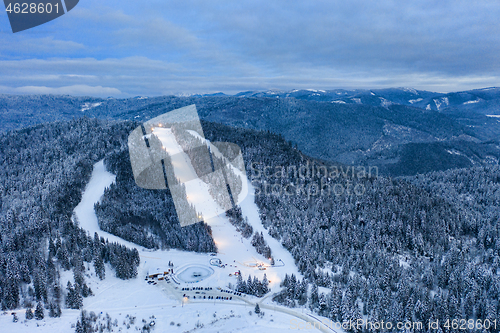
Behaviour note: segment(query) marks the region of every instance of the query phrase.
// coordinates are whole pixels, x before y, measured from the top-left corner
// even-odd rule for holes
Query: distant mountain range
[[[232,96],[241,97],[293,98],[297,99],[346,104],[360,104],[385,107],[390,105],[397,104],[419,107],[424,109],[440,111],[449,108],[456,108],[466,110],[474,110],[484,114],[500,115],[500,88],[493,87],[488,88],[458,92],[446,93],[442,93],[419,90],[411,88],[396,88],[365,90],[361,89],[348,90],[344,89],[326,90],[307,89],[303,90],[279,91],[281,90],[257,91],[248,91],[238,93]],[[231,96],[220,92],[211,94],[193,95],[188,97],[212,97]]]
[[[396,104],[417,107],[422,109],[439,111],[445,113],[473,112],[485,115],[496,115],[500,116],[500,88],[492,87],[460,92],[442,93],[419,90],[411,88],[396,88],[365,90],[360,89],[350,90],[341,89],[331,90],[317,90],[313,89],[284,91],[272,90],[263,92],[251,91],[243,92],[233,95],[239,97],[289,98],[322,102],[329,102],[341,104],[359,104],[386,107]],[[229,96],[222,93],[214,93],[216,94],[194,95],[196,97]]]
[[[305,90],[253,92],[243,92],[230,97],[221,93],[209,95],[142,97],[123,99],[42,95],[34,96],[0,95],[0,132],[58,120],[67,120],[84,116],[117,120],[128,119],[143,121],[179,107],[196,104],[200,115],[203,119],[236,127],[266,130],[283,135],[285,139],[294,143],[305,153],[317,158],[349,164],[378,166],[381,173],[397,176],[478,165],[497,164],[500,158],[500,88],[490,88],[443,94],[406,88],[370,90]]]

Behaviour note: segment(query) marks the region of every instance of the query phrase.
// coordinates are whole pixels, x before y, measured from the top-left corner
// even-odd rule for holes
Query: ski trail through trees
[[[142,247],[131,242],[126,241],[121,238],[107,232],[101,230],[98,223],[98,219],[95,213],[94,205],[99,202],[104,193],[106,188],[110,186],[115,180],[115,176],[106,170],[103,159],[95,164],[92,173],[91,178],[84,191],[80,202],[74,210],[74,214],[79,225],[81,227],[88,231],[93,238],[95,232],[97,232],[100,237],[102,237],[110,242],[115,242],[130,248],[142,249]]]
[[[95,233],[111,242],[116,242],[131,248],[137,248],[141,257],[141,263],[139,271],[144,271],[146,267],[156,262],[161,265],[160,261],[176,253],[175,258],[183,251],[172,250],[168,251],[152,251],[104,231],[100,229],[94,207],[102,197],[105,191],[115,180],[115,176],[106,170],[103,159],[95,164],[91,178],[85,189],[81,201],[75,209],[74,214],[80,226],[89,232],[92,237]],[[243,215],[247,217],[255,232],[262,232],[264,238],[270,247],[277,266],[284,264],[284,266],[271,268],[263,271],[239,265],[239,269],[246,275],[250,274],[262,278],[265,272],[271,282],[270,286],[273,291],[279,291],[279,284],[286,274],[291,275],[301,276],[290,253],[283,248],[279,241],[271,237],[261,223],[258,209],[254,201],[254,188],[244,174],[234,167],[234,172],[238,174],[242,179],[244,186],[248,186],[248,195],[241,204]],[[251,239],[245,239],[228,220],[224,212],[206,221],[212,227],[212,236],[218,249],[218,257],[224,263],[228,263],[236,266],[240,263],[261,262],[269,266],[269,258],[265,258],[256,252],[255,248],[251,245]],[[220,209],[217,204],[210,196],[203,181],[198,179],[185,188],[190,201],[201,199],[196,204],[197,208],[212,210]],[[175,140],[165,143],[169,153],[176,153],[178,157],[182,157],[182,149]],[[192,254],[184,251],[187,263]],[[227,279],[220,275],[221,283]],[[190,160],[185,156],[186,163],[190,164]],[[235,272],[228,271],[224,275]],[[192,168],[192,164],[187,166]],[[150,262],[146,265],[146,260]],[[162,139],[162,135],[158,136]]]

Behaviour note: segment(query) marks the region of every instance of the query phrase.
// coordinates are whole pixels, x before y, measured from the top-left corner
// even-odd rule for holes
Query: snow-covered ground
[[[106,188],[110,186],[115,181],[115,175],[111,174],[105,168],[103,160],[95,164],[94,167],[91,179],[87,185],[80,202],[74,210],[74,215],[76,215],[79,226],[86,230],[93,236],[95,232],[98,232],[99,236],[109,240],[111,242],[117,242],[131,248],[135,247],[140,250],[143,248],[131,242],[126,241],[121,238],[106,232],[100,230],[97,217],[94,210],[94,204],[100,200]]]
[[[103,103],[101,102],[95,103],[91,103],[87,102],[86,104],[85,102],[83,106],[82,104],[82,107],[80,111],[82,111],[83,112],[95,107],[99,106]]]
[[[413,104],[417,102],[419,102],[423,100],[422,98],[417,98],[419,99],[415,99],[409,100],[409,103]]]
[[[474,100],[468,101],[467,101],[463,103],[463,105],[472,104],[478,103],[482,100],[479,99]]]
[[[234,272],[240,270],[245,278],[250,274],[261,279],[266,274],[273,293],[280,289],[279,284],[286,274],[294,274],[301,277],[291,255],[281,245],[278,241],[270,237],[262,225],[257,207],[254,201],[254,189],[244,174],[239,172],[249,190],[247,196],[240,204],[242,211],[256,232],[262,232],[266,241],[270,246],[275,260],[285,264],[279,267],[269,267],[269,260],[256,252],[249,239],[244,239],[229,222],[224,213],[220,214],[206,221],[212,226],[213,237],[220,252],[214,255],[173,250],[163,251],[152,251],[100,230],[93,205],[100,200],[106,189],[116,178],[104,168],[103,160],[95,164],[91,179],[86,188],[81,201],[74,212],[80,226],[87,230],[92,236],[96,231],[100,236],[138,250],[141,258],[137,278],[129,280],[120,280],[114,276],[114,272],[107,264],[106,269],[106,278],[102,281],[97,278],[92,265],[87,264],[86,279],[95,296],[84,299],[84,309],[105,317],[107,312],[113,320],[117,320],[115,331],[132,332],[144,325],[142,319],[149,323],[154,315],[155,332],[271,332],[296,331],[299,324],[305,327],[305,320],[315,322],[306,309],[290,309],[274,305],[269,297],[261,299],[251,296],[235,297],[232,301],[210,300],[187,300],[182,297],[181,287],[211,287],[217,293],[217,288],[228,289],[236,284]],[[24,310],[17,311],[20,321],[13,324],[10,312],[0,315],[1,332],[75,332],[71,325],[77,322],[80,311],[64,309],[61,318],[46,318],[40,321],[34,320],[24,321]],[[207,271],[199,283],[182,283],[182,279],[178,279],[148,284],[144,279],[148,272],[160,267],[167,267],[168,262],[172,262],[176,273],[191,272],[193,267],[203,268]],[[71,271],[61,273],[61,283],[63,287],[73,279]],[[258,301],[266,315],[260,317],[253,313],[254,305]],[[226,267],[210,266],[210,259],[219,258]],[[260,270],[248,263],[263,263],[267,266],[266,270]],[[187,191],[202,191],[202,183]],[[126,315],[137,317],[135,323],[127,327],[131,320]],[[323,327],[320,331],[327,332],[332,331]],[[315,329],[307,329],[312,332],[319,331]],[[169,147],[174,150],[181,147]],[[209,205],[217,205],[212,201]]]

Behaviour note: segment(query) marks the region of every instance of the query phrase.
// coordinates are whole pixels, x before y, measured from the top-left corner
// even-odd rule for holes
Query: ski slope
[[[147,283],[144,278],[150,269],[165,267],[169,261],[174,262],[174,268],[181,272],[195,266],[208,267],[211,259],[216,258],[208,254],[171,250],[162,250],[152,251],[100,230],[94,206],[102,197],[105,191],[115,180],[115,176],[106,170],[102,160],[94,165],[91,178],[82,196],[82,200],[74,210],[74,216],[78,224],[92,235],[96,232],[111,242],[117,242],[130,248],[137,248],[140,255],[140,262],[137,279],[121,280],[114,276],[114,271],[106,263],[106,278],[102,281],[98,279],[91,264],[85,262],[87,283],[95,295],[84,299],[84,308],[87,312],[92,311],[104,317],[107,312],[113,320],[118,320],[114,331],[135,332],[143,326],[142,318],[149,322],[154,315],[155,332],[252,332],[269,333],[293,331],[299,321],[304,326],[306,321],[319,322],[308,315],[307,309],[294,310],[272,304],[271,297],[261,299],[248,295],[237,297],[232,301],[184,300],[180,289],[188,284],[158,281],[156,285]],[[265,273],[270,281],[271,293],[279,291],[279,284],[286,274],[300,275],[292,257],[276,240],[269,236],[261,223],[257,207],[254,202],[254,189],[244,174],[240,172],[244,185],[248,186],[248,195],[241,204],[243,215],[247,217],[255,231],[262,232],[276,260],[281,259],[286,265],[279,267],[269,267],[264,271],[241,264],[248,262],[257,262],[269,264],[269,260],[256,252],[249,239],[244,239],[230,223],[224,213],[215,216],[207,221],[211,226],[214,240],[218,249],[216,257],[226,264],[225,268],[210,266],[213,273],[201,281],[188,286],[196,286],[228,289],[236,284],[236,277],[228,275],[240,269],[245,279],[249,275],[256,276],[262,279]],[[74,332],[73,326],[81,313],[77,310],[63,309],[62,318],[49,318],[46,310],[46,319],[25,321],[24,310],[16,311],[20,321],[13,323],[10,313],[0,314],[0,326],[3,332]],[[201,183],[186,189],[191,200],[206,194]],[[62,271],[60,284],[64,287],[68,281],[73,282],[72,271]],[[257,316],[253,311],[257,301],[266,314],[262,317]],[[124,323],[128,320],[127,315],[137,317],[137,323],[128,328]],[[217,204],[212,200],[207,203],[206,196],[202,202],[197,202],[197,206],[204,207]],[[318,331],[331,332],[323,327]],[[170,146],[173,151],[181,147]],[[311,333],[319,330],[311,328]]]

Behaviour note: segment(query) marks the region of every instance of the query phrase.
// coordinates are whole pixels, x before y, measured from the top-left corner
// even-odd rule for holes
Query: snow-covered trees
[[[34,316],[36,320],[41,320],[43,319],[45,314],[44,313],[44,308],[42,302],[38,302],[36,309],[34,313]]]
[[[282,288],[281,292],[277,293],[273,298],[273,300],[279,303],[290,307],[294,307],[298,305],[302,305],[306,304],[308,297],[307,293],[308,289],[308,284],[306,280],[301,281],[296,278],[294,274],[290,276],[286,274],[283,280],[280,285]],[[312,298],[316,299],[316,295]]]
[[[105,160],[106,167],[116,175],[116,182],[106,189],[102,200],[95,207],[101,229],[116,235],[122,238],[148,248],[175,248],[183,250],[201,252],[216,252],[216,247],[210,235],[211,231],[209,226],[202,222],[183,227],[180,226],[174,203],[169,189],[165,190],[149,190],[141,188],[136,185],[132,172],[128,150],[124,146],[122,149],[109,155]],[[184,213],[191,214],[191,208],[187,207]]]
[[[83,297],[80,290],[79,286],[77,285],[73,286],[69,280],[67,286],[66,305],[67,307],[73,309],[80,309],[83,305]]]
[[[252,278],[250,274],[246,282],[239,273],[237,280],[236,291],[259,297],[261,297],[269,292],[268,284],[269,284],[267,278],[265,273],[262,282],[256,277]]]
[[[498,226],[500,211],[500,167],[495,167],[455,170],[394,180],[383,178],[359,180],[349,178],[345,181],[362,181],[367,191],[361,196],[345,196],[326,195],[310,198],[306,195],[291,195],[261,191],[255,198],[265,226],[295,257],[298,267],[312,288],[309,298],[309,306],[323,314],[327,312],[332,319],[357,318],[361,313],[380,320],[413,319],[428,321],[432,315],[437,319],[454,318],[485,318],[488,311],[492,314],[498,291],[493,282],[500,262],[499,241],[492,241],[500,236]],[[270,184],[299,183],[305,185],[318,180],[313,176],[304,180],[291,177],[258,177],[260,172],[254,172],[254,181],[265,181]],[[295,162],[293,151],[289,151],[287,159],[274,150],[270,156],[261,156],[261,163],[272,170],[288,159]],[[272,299],[288,306],[297,306],[291,294],[289,281],[285,278],[283,289]],[[314,285],[324,287],[336,286],[329,295],[321,296]]]
[[[252,246],[254,246],[257,252],[267,258],[271,258],[272,256],[270,247],[267,244],[263,236],[262,232],[258,233],[256,232],[253,237],[251,241]]]
[[[326,194],[317,196],[264,192],[264,186],[255,198],[265,228],[291,252],[304,278],[299,282],[294,275],[286,277],[281,290],[273,299],[289,306],[310,304],[313,308],[332,319],[357,318],[361,312],[373,320],[448,318],[498,318],[500,291],[500,242],[499,238],[500,172],[498,165],[484,168],[461,169],[397,179],[380,178],[360,179],[334,179],[327,182],[324,189],[344,181],[363,185],[366,190],[363,196]],[[107,167],[117,175],[116,184],[111,186],[96,209],[101,228],[149,248],[173,248],[210,253],[215,250],[209,227],[203,222],[180,229],[169,191],[149,191],[135,187],[125,144],[128,132],[138,125],[130,123],[108,123],[82,118],[73,122],[49,124],[0,135],[0,201],[5,208],[0,213],[0,299],[3,310],[42,302],[49,305],[49,315],[56,312],[60,303],[70,299],[69,307],[79,307],[81,297],[90,294],[80,270],[92,264],[98,277],[105,278],[104,264],[109,263],[118,277],[129,278],[137,275],[138,253],[84,232],[71,219],[71,214],[90,176],[93,163],[105,157]],[[252,164],[274,167],[312,165],[313,161],[277,135],[203,122],[205,135],[209,140],[233,142],[241,146],[250,178],[257,184],[293,184],[300,188],[321,180],[315,175],[301,179],[285,173],[284,177],[259,177],[252,169]],[[228,215],[245,237],[250,237],[261,253],[268,254],[262,235],[250,229],[235,208]],[[238,277],[238,291],[265,294],[264,281]],[[61,287],[58,275],[59,270],[74,270],[75,280],[66,290]],[[21,288],[33,282],[33,290],[21,296]]]
[[[34,318],[34,314],[31,307],[28,307],[26,310],[25,314],[25,318],[28,320],[30,320]]]
[[[226,211],[226,215],[228,218],[231,224],[235,226],[237,230],[241,233],[244,238],[248,238],[252,235],[253,231],[253,227],[249,224],[246,217],[244,218],[242,214],[241,207],[237,206],[236,207],[229,209],[231,210]]]
[[[80,281],[71,288],[79,290],[80,297],[91,296],[91,290],[85,284],[82,273],[82,265],[92,261],[92,239],[70,219],[73,211],[79,200],[92,171],[92,165],[111,151],[124,146],[128,132],[132,128],[130,123],[112,124],[84,118],[72,122],[47,124],[14,132],[0,134],[0,202],[7,208],[0,213],[0,302],[3,310],[40,303],[48,305],[50,316],[60,316],[60,308],[65,294],[59,282],[60,270],[74,270],[75,278]],[[124,255],[130,263],[132,275],[137,264],[136,255],[129,251],[110,251],[111,245],[102,243],[101,252],[114,252],[109,257]],[[25,285],[31,283],[27,293],[21,293]]]

